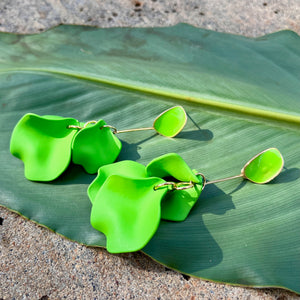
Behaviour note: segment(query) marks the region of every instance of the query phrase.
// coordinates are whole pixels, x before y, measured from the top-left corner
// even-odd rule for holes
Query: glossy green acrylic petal
[[[197,201],[200,196],[202,189],[202,179],[200,177],[201,183],[197,184],[192,188],[187,189],[183,190],[174,190],[167,193],[163,199],[161,205],[161,218],[166,220],[173,221],[184,221],[188,216],[191,210]]]
[[[96,173],[101,166],[112,163],[116,160],[121,150],[122,146],[120,141],[112,132],[109,128],[102,128],[102,126],[107,124],[103,120],[99,120],[96,124],[91,125],[79,131],[77,135],[75,136],[72,149],[72,161],[76,164],[82,165],[86,171],[91,174]]]
[[[167,137],[173,137],[177,135],[183,128],[186,124],[187,118],[185,111],[182,106],[176,106],[167,110],[158,116],[155,120],[153,126],[156,131],[160,134]]]
[[[19,158],[24,162],[25,176],[27,179],[35,181],[50,181],[55,179],[62,174],[69,164],[71,159],[71,146],[73,138],[77,130],[66,128],[70,125],[78,125],[78,121],[71,118],[64,118],[56,116],[39,116],[31,113],[25,115],[17,124],[14,129],[11,137],[10,150],[13,155]]]
[[[99,190],[105,181],[110,175],[114,175],[125,176],[129,178],[146,178],[146,167],[141,164],[134,161],[130,161],[126,160],[127,161],[123,161],[103,166],[98,170],[98,174],[94,181],[89,185],[88,190],[88,195],[92,203],[93,203],[96,197]]]
[[[152,160],[146,167],[146,171],[149,177],[153,176],[160,177],[173,177],[179,181],[191,181],[197,183],[200,181],[183,159],[178,154],[174,153],[168,153]]]
[[[242,171],[244,175],[244,177],[255,183],[266,183],[270,181],[276,177],[281,171],[284,165],[284,161],[282,156],[278,149],[274,148],[271,148],[264,151],[253,158],[250,162],[246,164]]]
[[[160,221],[161,210],[160,206],[161,200],[167,191],[167,189],[154,190],[154,186],[165,181],[159,178],[134,179],[116,175],[112,175],[106,180],[97,194],[92,206],[91,217],[91,223],[94,228],[104,233],[107,239],[107,250],[113,253],[130,252],[139,250],[147,244],[158,228]]]

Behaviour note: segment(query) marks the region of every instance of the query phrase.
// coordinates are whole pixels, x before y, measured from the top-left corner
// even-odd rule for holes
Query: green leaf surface
[[[216,281],[242,285],[283,287],[300,293],[300,149],[300,37],[293,32],[285,31],[254,39],[203,30],[183,24],[168,28],[118,28],[102,29],[74,26],[62,26],[38,35],[15,35],[2,33],[0,37],[0,149],[1,153],[0,204],[9,208],[71,239],[87,245],[106,246],[105,236],[90,225],[91,204],[85,191],[96,175],[89,175],[79,166],[71,165],[61,176],[51,183],[31,182],[25,179],[23,163],[9,153],[11,132],[19,119],[27,113],[68,117],[83,121],[103,119],[106,123],[121,129],[147,127],[160,112],[175,105],[183,105],[188,117],[186,128],[174,138],[167,138],[149,131],[119,134],[123,146],[118,160],[133,160],[146,165],[154,158],[170,152],[178,153],[190,167],[204,174],[208,180],[237,175],[245,163],[254,155],[270,147],[277,147],[284,157],[285,166],[281,174],[268,184],[259,185],[240,179],[206,186],[185,222],[161,221],[158,231],[143,250],[147,255],[169,267],[191,275]]]

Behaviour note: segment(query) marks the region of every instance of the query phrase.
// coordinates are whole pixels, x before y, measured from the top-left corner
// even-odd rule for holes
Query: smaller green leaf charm
[[[183,128],[185,125],[187,120],[187,116],[185,110],[180,106],[175,106],[165,111],[158,116],[155,120],[153,124],[153,128],[160,134],[167,137],[173,137],[177,135]]]
[[[281,154],[278,149],[274,148],[269,148],[261,152],[256,155],[247,162],[242,169],[240,174],[233,176],[215,180],[207,181],[204,175],[200,173],[196,174],[201,176],[203,180],[203,184],[204,188],[207,185],[221,182],[237,178],[243,178],[248,180],[254,183],[262,184],[270,182],[273,179],[280,173],[284,165],[284,160]]]
[[[30,113],[23,116],[17,124],[14,129],[11,137],[10,148],[11,153],[20,159],[24,162],[25,176],[28,180],[39,181],[50,181],[55,179],[63,173],[70,163],[71,157],[71,145],[74,137],[77,132],[76,130],[68,128],[69,125],[78,126],[79,122],[72,118],[64,118],[56,116],[40,116]]]
[[[122,145],[119,139],[113,134],[109,128],[103,126],[107,124],[102,120],[101,120],[81,129],[77,134],[74,139],[72,147],[72,159],[73,163],[77,164],[82,165],[86,172],[92,174],[96,173],[101,166],[112,163],[116,160],[121,150]]]
[[[278,149],[274,148],[269,148],[255,156],[243,167],[242,171],[243,177],[255,183],[263,184],[268,182],[275,178],[281,171],[284,165],[284,161],[282,156]]]

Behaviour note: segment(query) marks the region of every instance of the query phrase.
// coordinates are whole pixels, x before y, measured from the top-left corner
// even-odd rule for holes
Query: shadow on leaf
[[[291,169],[284,168],[284,172],[283,170],[276,178],[272,180],[269,184],[286,183],[295,181],[300,178],[300,169],[298,168],[289,168]]]
[[[63,174],[53,181],[49,182],[44,182],[45,184],[60,185],[79,184],[89,184],[95,179],[96,175],[97,174],[90,174],[86,173],[82,166],[73,164],[74,163],[70,163],[70,164],[66,170]]]
[[[186,139],[202,141],[208,141],[213,139],[213,134],[210,130],[206,129],[197,129],[199,130],[184,131],[179,133],[176,137],[177,138],[182,139]]]
[[[214,135],[213,135],[212,131],[211,131],[207,129],[201,129],[200,127],[192,117],[187,112],[187,116],[197,129],[196,130],[184,131],[180,132],[176,137],[177,138],[194,140],[203,141],[207,141],[212,140]]]
[[[144,249],[146,253],[158,259],[163,258],[164,262],[171,268],[182,271],[186,273],[192,273],[207,269],[219,264],[223,258],[222,250],[208,230],[203,219],[203,214],[211,214],[224,215],[227,211],[235,208],[231,196],[226,194],[214,185],[212,185],[208,188],[204,189],[199,199],[186,220],[182,222],[176,222],[162,221],[158,230],[152,239]],[[187,253],[185,252],[186,247],[200,250]],[[193,231],[193,239],[188,233]]]

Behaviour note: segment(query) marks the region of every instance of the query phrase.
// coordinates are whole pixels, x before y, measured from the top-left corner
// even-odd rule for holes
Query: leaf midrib
[[[158,88],[154,89],[149,87],[135,85],[127,83],[123,83],[110,78],[91,77],[76,73],[57,70],[21,67],[22,68],[10,68],[1,70],[0,73],[20,72],[33,72],[48,73],[67,76],[75,78],[104,84],[120,88],[127,89],[157,96],[161,96],[166,98],[170,98],[182,101],[186,101],[204,105],[212,108],[224,110],[229,112],[238,113],[254,117],[271,120],[279,122],[283,122],[292,125],[300,125],[300,116],[268,110],[262,109],[230,103],[227,103],[222,101],[206,99],[189,95],[187,96],[169,91],[163,90]]]

